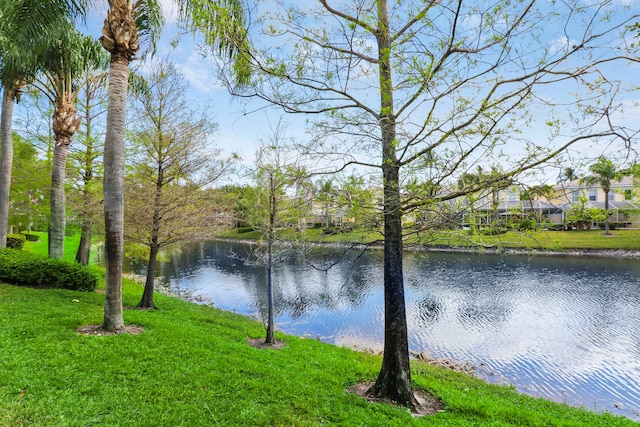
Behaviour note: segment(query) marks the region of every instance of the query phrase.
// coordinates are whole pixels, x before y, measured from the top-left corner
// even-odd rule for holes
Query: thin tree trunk
[[[608,195],[610,190],[606,190],[608,191],[605,191],[605,215],[606,213],[605,222],[605,235],[610,235],[609,212],[609,199]]]
[[[367,393],[375,397],[385,398],[413,408],[419,405],[413,393],[410,371],[406,312],[404,291],[402,229],[402,212],[399,182],[399,168],[396,150],[396,121],[394,112],[392,74],[391,60],[389,54],[391,47],[389,28],[388,6],[386,0],[379,0],[379,17],[377,38],[378,46],[381,100],[380,122],[382,142],[382,161],[384,205],[384,278],[385,326],[384,354],[381,370],[375,383]]]
[[[93,225],[89,219],[85,217],[86,218],[82,218],[82,227],[81,236],[77,252],[76,251],[75,261],[81,264],[86,266],[89,264],[91,247],[92,231]]]
[[[156,189],[154,197],[153,212],[151,228],[151,236],[150,255],[146,278],[145,287],[142,298],[137,307],[141,309],[145,309],[156,308],[153,297],[155,278],[155,267],[157,256],[160,246],[158,243],[159,239],[161,222],[160,216],[161,212],[161,206],[163,191],[163,187],[165,183],[164,176],[164,165],[162,161],[159,161],[157,167]]]
[[[66,219],[66,199],[64,186],[66,174],[66,163],[68,155],[68,142],[57,142],[54,151],[54,155],[51,179],[49,237],[48,249],[49,257],[54,258],[62,258],[64,254],[64,243]]]
[[[91,216],[88,211],[88,206],[92,204],[91,189],[91,184],[93,180],[93,157],[92,128],[91,101],[90,93],[87,89],[87,103],[85,121],[86,132],[85,139],[86,150],[85,154],[83,181],[83,208],[80,213],[81,227],[81,236],[75,259],[79,264],[88,265],[90,258],[93,223]]]
[[[9,198],[11,183],[12,162],[13,158],[12,129],[12,123],[15,93],[12,89],[5,86],[3,89],[2,110],[0,120],[0,157],[0,248],[6,247],[9,211]]]
[[[159,251],[159,247],[157,244],[151,245],[149,259],[147,269],[147,274],[142,298],[136,308],[143,309],[153,309],[157,308],[154,301],[154,289],[157,255]]]
[[[267,344],[275,344],[274,329],[274,307],[273,284],[273,244],[275,237],[275,230],[277,210],[277,188],[272,174],[269,175],[269,224],[267,250],[268,250],[267,269],[267,274],[268,314],[266,341]]]
[[[124,248],[123,221],[124,209],[124,140],[126,105],[126,99],[128,87],[129,61],[125,56],[114,52],[111,56],[109,75],[107,127],[105,139],[104,158],[104,195],[106,279],[104,317],[102,327],[109,331],[124,329],[122,298],[122,267]]]
[[[273,267],[273,258],[272,247],[273,243],[270,237],[268,244],[267,278],[268,318],[267,322],[266,337],[265,344],[275,344],[274,327],[274,308],[273,285],[272,277]]]
[[[162,198],[162,188],[164,184],[162,162],[158,166],[158,176],[156,182],[156,192],[154,198],[154,202],[152,223],[151,236],[150,253],[145,286],[142,298],[137,307],[141,309],[145,309],[156,308],[154,300],[155,267],[160,245],[158,244],[160,229],[160,205]]]

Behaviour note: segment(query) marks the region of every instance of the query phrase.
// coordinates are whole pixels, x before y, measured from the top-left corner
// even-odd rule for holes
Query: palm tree
[[[103,46],[110,54],[108,102],[104,156],[105,254],[106,266],[106,282],[104,315],[102,328],[108,331],[123,330],[121,278],[124,242],[123,229],[124,203],[124,152],[125,110],[128,85],[129,65],[140,49],[141,38],[149,38],[151,48],[155,44],[162,21],[158,0],[108,0],[109,8],[100,39]],[[248,78],[246,72],[246,61],[237,48],[241,44],[247,46],[244,15],[241,0],[215,0],[209,1],[177,0],[181,18],[188,23],[188,27],[202,32],[206,42],[220,54],[238,58],[237,64],[239,82],[243,83]]]
[[[560,180],[569,182],[574,180],[578,178],[578,176],[574,168],[572,167],[565,167],[561,172],[559,176]]]
[[[69,145],[80,124],[80,118],[76,114],[75,104],[80,86],[80,77],[90,70],[103,67],[105,55],[100,45],[90,37],[81,35],[68,20],[60,20],[60,26],[51,38],[51,45],[44,49],[38,59],[42,70],[32,84],[48,97],[54,108],[52,124],[55,140],[51,181],[49,243],[49,257],[58,258],[63,257],[66,216],[65,176]]]
[[[612,161],[603,156],[600,156],[597,162],[593,164],[589,167],[589,171],[593,174],[582,179],[582,182],[588,185],[597,184],[601,186],[605,194],[605,203],[604,208],[606,213],[605,222],[605,230],[604,235],[611,235],[609,228],[609,193],[611,189],[611,181],[619,178],[620,173],[615,166]]]
[[[14,101],[18,103],[22,89],[38,70],[37,53],[51,41],[51,32],[59,23],[58,19],[50,19],[54,17],[61,19],[83,13],[87,0],[50,0],[46,2],[39,0],[14,0],[0,2],[0,80],[3,90],[2,112],[0,122],[0,141],[2,156],[0,163],[0,247],[5,247],[8,224],[9,196],[13,151],[11,133]]]
[[[2,111],[0,117],[0,150],[1,155],[0,164],[0,248],[6,247],[9,211],[9,199],[11,180],[11,173],[13,158],[12,125],[14,102],[19,101],[22,90],[25,85],[24,77],[28,74],[31,68],[31,56],[27,53],[20,55],[20,46],[23,40],[18,37],[18,23],[11,19],[10,11],[3,4],[0,8],[0,81],[3,90],[2,105]]]

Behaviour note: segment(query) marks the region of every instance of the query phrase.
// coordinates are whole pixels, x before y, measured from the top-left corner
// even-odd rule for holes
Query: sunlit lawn
[[[247,338],[264,336],[263,324],[242,316],[160,295],[155,300],[161,309],[148,311],[125,310],[125,322],[145,327],[141,334],[104,337],[79,335],[75,328],[102,322],[103,293],[24,288],[0,283],[0,426],[277,426],[549,426],[632,426],[637,424],[622,418],[598,414],[522,395],[508,387],[491,385],[467,376],[413,361],[413,380],[416,387],[429,390],[445,403],[445,411],[434,416],[414,419],[405,409],[378,403],[369,403],[358,396],[346,392],[347,387],[359,382],[375,380],[382,358],[312,340],[277,334],[287,345],[281,350],[257,349],[247,344]],[[123,290],[125,306],[135,305],[142,291],[141,286],[125,280]]]
[[[144,311],[125,309],[125,323],[141,325],[146,329],[141,334],[104,337],[79,335],[75,328],[101,322],[104,302],[103,291],[88,293],[73,291],[23,288],[0,283],[0,426],[196,426],[211,425],[266,426],[283,425],[406,426],[637,426],[630,420],[595,413],[519,394],[512,388],[494,385],[444,369],[412,361],[414,387],[428,390],[444,402],[445,410],[438,415],[415,419],[404,409],[378,403],[370,403],[344,390],[352,384],[374,380],[380,368],[381,356],[365,354],[307,339],[277,334],[288,345],[280,350],[259,350],[250,346],[246,339],[265,336],[262,324],[245,317],[162,295],[155,297],[160,310]],[[615,247],[636,248],[640,232],[616,231],[617,237],[603,238],[600,232],[543,232],[536,235],[538,241],[560,241],[567,247]],[[142,286],[123,279],[124,306],[134,306],[141,296]],[[44,233],[40,242],[27,242],[25,250],[46,254],[47,242]],[[79,236],[72,236],[65,243],[65,258],[73,260]],[[524,236],[507,234],[490,238],[503,243]],[[354,234],[339,234],[324,237],[342,241],[353,240]],[[372,235],[361,234],[360,239],[376,240]],[[601,241],[618,243],[601,246]],[[253,233],[243,233],[247,239]]]
[[[512,231],[498,235],[485,235],[478,233],[470,236],[468,230],[453,230],[451,231],[437,231],[412,234],[407,237],[407,248],[413,245],[458,247],[480,250],[484,248],[507,248],[540,249],[559,251],[579,249],[601,249],[640,250],[640,230],[612,230],[612,236],[604,236],[602,230],[582,231],[554,231],[516,232]],[[290,231],[282,234],[284,239],[298,238],[312,242],[324,242],[329,243],[358,241],[363,243],[382,242],[382,237],[380,233],[361,230],[349,232],[330,234],[324,234],[321,229],[309,229],[301,236]],[[220,237],[243,239],[261,239],[260,233],[255,231],[251,232],[240,233],[235,230],[229,230],[219,234]]]

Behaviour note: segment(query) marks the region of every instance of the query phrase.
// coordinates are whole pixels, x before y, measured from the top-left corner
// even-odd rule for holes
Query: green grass
[[[101,323],[104,294],[24,288],[0,283],[0,426],[200,426],[209,425],[242,426],[314,426],[318,425],[379,426],[629,426],[638,425],[622,418],[599,414],[518,394],[511,388],[492,385],[454,372],[416,362],[412,366],[415,387],[429,390],[445,402],[446,410],[438,415],[415,419],[404,409],[386,405],[368,403],[359,397],[345,392],[346,387],[361,381],[373,381],[380,367],[380,357],[322,343],[318,341],[276,334],[288,344],[281,350],[259,350],[247,344],[247,337],[262,337],[264,332],[261,324],[239,315],[161,295],[155,299],[161,310],[149,311],[125,310],[125,323],[145,326],[142,334],[104,337],[79,335],[75,329],[81,326]],[[124,305],[137,304],[142,290],[140,286],[125,279],[123,289]]]
[[[37,234],[40,238],[37,242],[25,241],[24,250],[45,256],[48,256],[48,236],[47,232],[31,232],[31,234]],[[63,259],[71,261],[74,261],[81,237],[80,233],[76,233],[71,236],[65,236]]]
[[[276,334],[288,345],[280,350],[258,350],[247,344],[247,337],[263,337],[263,325],[243,316],[157,294],[156,301],[161,310],[149,311],[125,310],[125,323],[145,326],[142,334],[104,337],[79,335],[75,330],[80,326],[102,323],[104,296],[101,292],[87,293],[61,290],[33,289],[0,284],[0,426],[201,426],[205,425],[256,426],[314,426],[318,425],[375,426],[633,426],[638,424],[624,418],[601,414],[519,394],[512,388],[494,385],[448,370],[412,361],[414,387],[428,390],[444,402],[446,410],[434,416],[414,418],[404,409],[382,404],[369,403],[345,390],[350,385],[375,379],[381,364],[381,357],[330,345],[314,340]],[[141,285],[123,280],[123,298],[125,306],[135,306],[142,293]],[[46,253],[45,239],[39,242],[29,242],[26,250]],[[625,240],[639,237],[625,234]]]
[[[504,234],[493,236],[474,235],[470,236],[459,231],[451,232],[442,232],[422,238],[421,243],[428,245],[440,245],[456,247],[497,247],[563,251],[561,250],[640,250],[640,230],[614,230],[612,236],[604,236],[601,230],[592,231],[539,231],[527,233],[520,233],[511,231]]]
[[[584,231],[539,231],[523,233],[511,231],[503,234],[492,236],[487,236],[479,234],[471,235],[461,229],[451,231],[438,231],[411,235],[406,239],[407,243],[428,246],[441,246],[476,249],[487,248],[510,248],[550,250],[558,251],[571,250],[640,250],[640,230],[614,230],[612,236],[604,236],[602,230]],[[341,233],[330,235],[323,235],[321,230],[313,229],[305,232],[304,239],[313,242],[324,242],[328,243],[362,241],[360,242],[382,241],[379,233],[359,231],[352,233]],[[235,230],[228,230],[218,236],[223,237],[241,239],[260,239],[259,232],[239,233]],[[283,234],[283,238],[294,238],[293,232]]]

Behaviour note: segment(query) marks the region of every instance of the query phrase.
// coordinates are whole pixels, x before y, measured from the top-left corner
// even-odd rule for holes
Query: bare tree
[[[275,345],[274,296],[273,269],[283,259],[292,255],[292,248],[282,242],[282,231],[294,229],[300,218],[306,213],[307,199],[305,194],[297,191],[304,179],[304,170],[300,169],[283,141],[285,128],[280,122],[267,143],[263,144],[256,154],[256,169],[253,174],[256,184],[253,190],[245,193],[245,202],[251,206],[247,211],[247,223],[256,230],[260,232],[265,244],[253,253],[258,264],[264,266],[267,272],[267,311],[265,344]]]
[[[209,238],[216,223],[211,216],[211,208],[202,190],[228,171],[230,163],[217,160],[219,150],[212,147],[208,138],[215,128],[206,113],[199,114],[188,107],[188,102],[184,95],[187,90],[187,82],[171,62],[165,61],[154,63],[147,90],[134,93],[136,101],[134,112],[135,116],[131,155],[132,171],[126,176],[125,237],[150,248],[145,289],[138,308],[155,308],[154,293],[155,267],[158,253],[161,248],[187,241]]]
[[[385,345],[381,372],[369,394],[417,407],[411,384],[403,273],[403,215],[428,203],[451,200],[510,179],[527,170],[542,165],[571,146],[585,140],[629,143],[631,134],[615,124],[616,98],[624,82],[611,80],[607,73],[615,63],[628,61],[620,45],[627,25],[638,19],[610,1],[585,5],[577,2],[439,1],[405,1],[373,0],[339,1],[322,0],[314,2],[281,1],[256,10],[255,51],[245,53],[256,72],[249,90],[232,91],[241,96],[261,99],[290,113],[304,114],[313,119],[312,139],[303,152],[322,156],[326,169],[343,169],[350,165],[379,169],[383,187],[385,322]],[[502,164],[502,171],[474,185],[458,187],[454,184],[465,173],[480,165]],[[408,179],[427,181],[438,192],[424,192],[425,197],[404,197],[403,186]]]
[[[72,182],[72,188],[76,191],[71,193],[71,200],[77,213],[81,229],[81,236],[75,258],[76,262],[86,265],[89,263],[93,230],[96,223],[101,224],[100,214],[102,199],[100,183],[103,146],[100,142],[100,137],[104,136],[104,121],[106,113],[106,71],[87,72],[84,76],[78,95],[77,106],[79,114],[83,117],[76,141],[77,149],[70,151],[71,167],[78,171],[74,174],[80,178]]]

